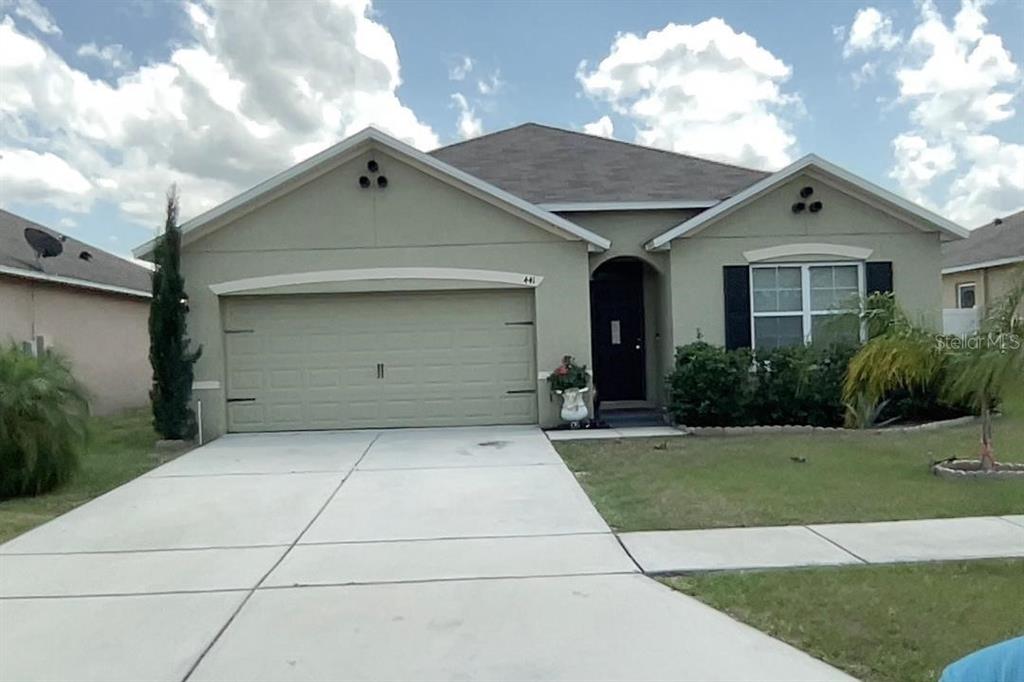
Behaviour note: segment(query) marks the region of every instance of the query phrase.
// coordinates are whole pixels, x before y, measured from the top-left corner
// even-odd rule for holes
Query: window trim
[[[977,308],[977,284],[975,281],[956,283],[956,305],[957,309],[968,310],[972,310]],[[974,301],[974,305],[968,308],[962,305],[962,290],[969,287],[973,290],[975,299]]]
[[[814,267],[856,266],[857,270],[858,294],[863,299],[866,291],[866,270],[864,261],[823,261],[819,262],[795,262],[751,263],[749,267],[750,275],[749,281],[751,349],[756,349],[757,343],[755,320],[759,317],[802,317],[804,345],[812,343],[812,324],[814,316],[844,314],[842,313],[858,312],[854,309],[832,310],[811,310],[810,269]],[[788,311],[756,312],[754,305],[754,283],[753,271],[757,269],[773,269],[783,267],[796,267],[801,269],[801,284],[802,306],[800,311]],[[860,341],[864,341],[866,337],[866,327],[863,322],[860,326]]]

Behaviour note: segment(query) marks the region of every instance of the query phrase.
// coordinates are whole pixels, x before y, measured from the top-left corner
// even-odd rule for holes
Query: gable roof
[[[665,202],[696,202],[705,207],[732,195],[767,176],[764,172],[568,130],[531,123],[521,125],[434,150],[431,155],[535,204],[571,204]]]
[[[368,127],[360,132],[305,160],[181,225],[183,245],[200,237],[200,228],[234,215],[239,215],[257,206],[271,194],[289,184],[300,185],[336,167],[361,150],[374,144],[379,145],[412,165],[454,185],[473,190],[484,200],[533,224],[568,239],[585,241],[597,249],[606,249],[611,245],[610,241],[551,212],[547,211],[444,162],[426,154],[372,127]],[[135,248],[132,252],[140,258],[151,255],[159,236]]]
[[[939,231],[949,238],[960,239],[969,235],[968,231],[943,217],[851,173],[813,154],[809,154],[781,170],[754,184],[730,198],[674,227],[653,239],[644,246],[649,250],[665,249],[673,239],[694,235],[720,219],[769,192],[803,171],[817,170],[871,197],[895,213],[903,215],[922,229]]]
[[[947,274],[985,267],[992,267],[1020,262],[1024,262],[1024,210],[972,230],[967,239],[943,245],[943,273]]]
[[[5,210],[0,210],[0,275],[5,275],[133,296],[150,298],[151,282],[151,273],[148,269]],[[24,237],[24,230],[29,227],[41,230],[60,240],[63,245],[63,252],[55,257],[37,260],[35,253]],[[84,253],[89,254],[88,261],[80,256]]]

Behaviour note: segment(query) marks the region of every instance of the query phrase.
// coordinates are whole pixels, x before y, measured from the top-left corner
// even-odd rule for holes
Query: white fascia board
[[[958,266],[951,267],[942,269],[942,274],[954,274],[968,271],[998,267],[1020,263],[1024,263],[1024,256],[1016,256],[996,260],[984,261]]]
[[[612,244],[609,240],[477,178],[429,155],[374,128],[370,127],[309,158],[210,210],[182,224],[181,231],[184,244],[188,234],[205,225],[252,202],[308,172],[341,156],[366,142],[373,141],[401,156],[407,157],[443,176],[447,176],[471,187],[509,207],[514,208],[564,236],[569,235],[587,242],[598,248],[607,249]],[[137,258],[151,254],[158,238],[154,238],[134,249],[133,253]]]
[[[632,202],[565,202],[543,203],[536,205],[549,212],[586,212],[619,211],[665,210],[684,209],[706,209],[715,206],[720,200],[703,200],[636,201]]]
[[[895,206],[899,209],[935,226],[938,230],[955,238],[966,238],[969,234],[968,230],[931,211],[905,199],[813,154],[809,154],[702,213],[676,226],[648,242],[645,246],[648,250],[660,250],[666,248],[668,243],[675,238],[694,234],[714,221],[780,185],[800,172],[813,167],[837,178],[876,198]]]
[[[148,299],[151,298],[151,292],[94,282],[77,278],[56,275],[6,266],[0,266],[0,274],[43,282],[58,284],[99,291]]]

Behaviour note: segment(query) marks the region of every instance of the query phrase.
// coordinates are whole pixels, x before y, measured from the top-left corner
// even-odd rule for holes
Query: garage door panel
[[[535,423],[536,395],[507,393],[535,388],[531,291],[252,297],[225,300],[225,327],[247,332],[226,335],[228,398],[253,398],[252,402],[229,402],[229,428],[236,431]],[[384,378],[378,376],[377,363],[384,364]]]

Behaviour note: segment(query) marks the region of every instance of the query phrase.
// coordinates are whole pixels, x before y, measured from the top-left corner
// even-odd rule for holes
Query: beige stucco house
[[[205,348],[196,370],[195,397],[201,401],[205,435],[240,431],[557,422],[557,404],[547,389],[547,376],[565,354],[590,367],[603,406],[660,406],[675,347],[698,338],[732,347],[801,343],[822,337],[827,318],[866,290],[893,290],[904,305],[936,321],[941,319],[941,242],[965,235],[960,227],[813,155],[771,174],[530,123],[424,154],[370,128],[183,225],[182,265],[190,300],[190,335]],[[139,256],[152,254],[151,242],[136,249]]]
[[[1024,210],[972,230],[968,239],[943,244],[943,305],[946,310],[947,330],[952,331],[950,324],[969,328],[977,322],[978,314],[1007,294],[1012,286],[1024,273]],[[1024,315],[1024,307],[1020,312]]]
[[[147,404],[151,373],[148,358],[149,345],[147,323],[150,293],[150,270],[6,211],[0,210],[0,343],[17,342],[36,352],[40,348],[55,348],[70,358],[75,375],[89,391],[91,411],[96,414],[108,414]],[[61,245],[60,254],[40,259],[26,239],[25,230],[37,230],[49,235]]]

